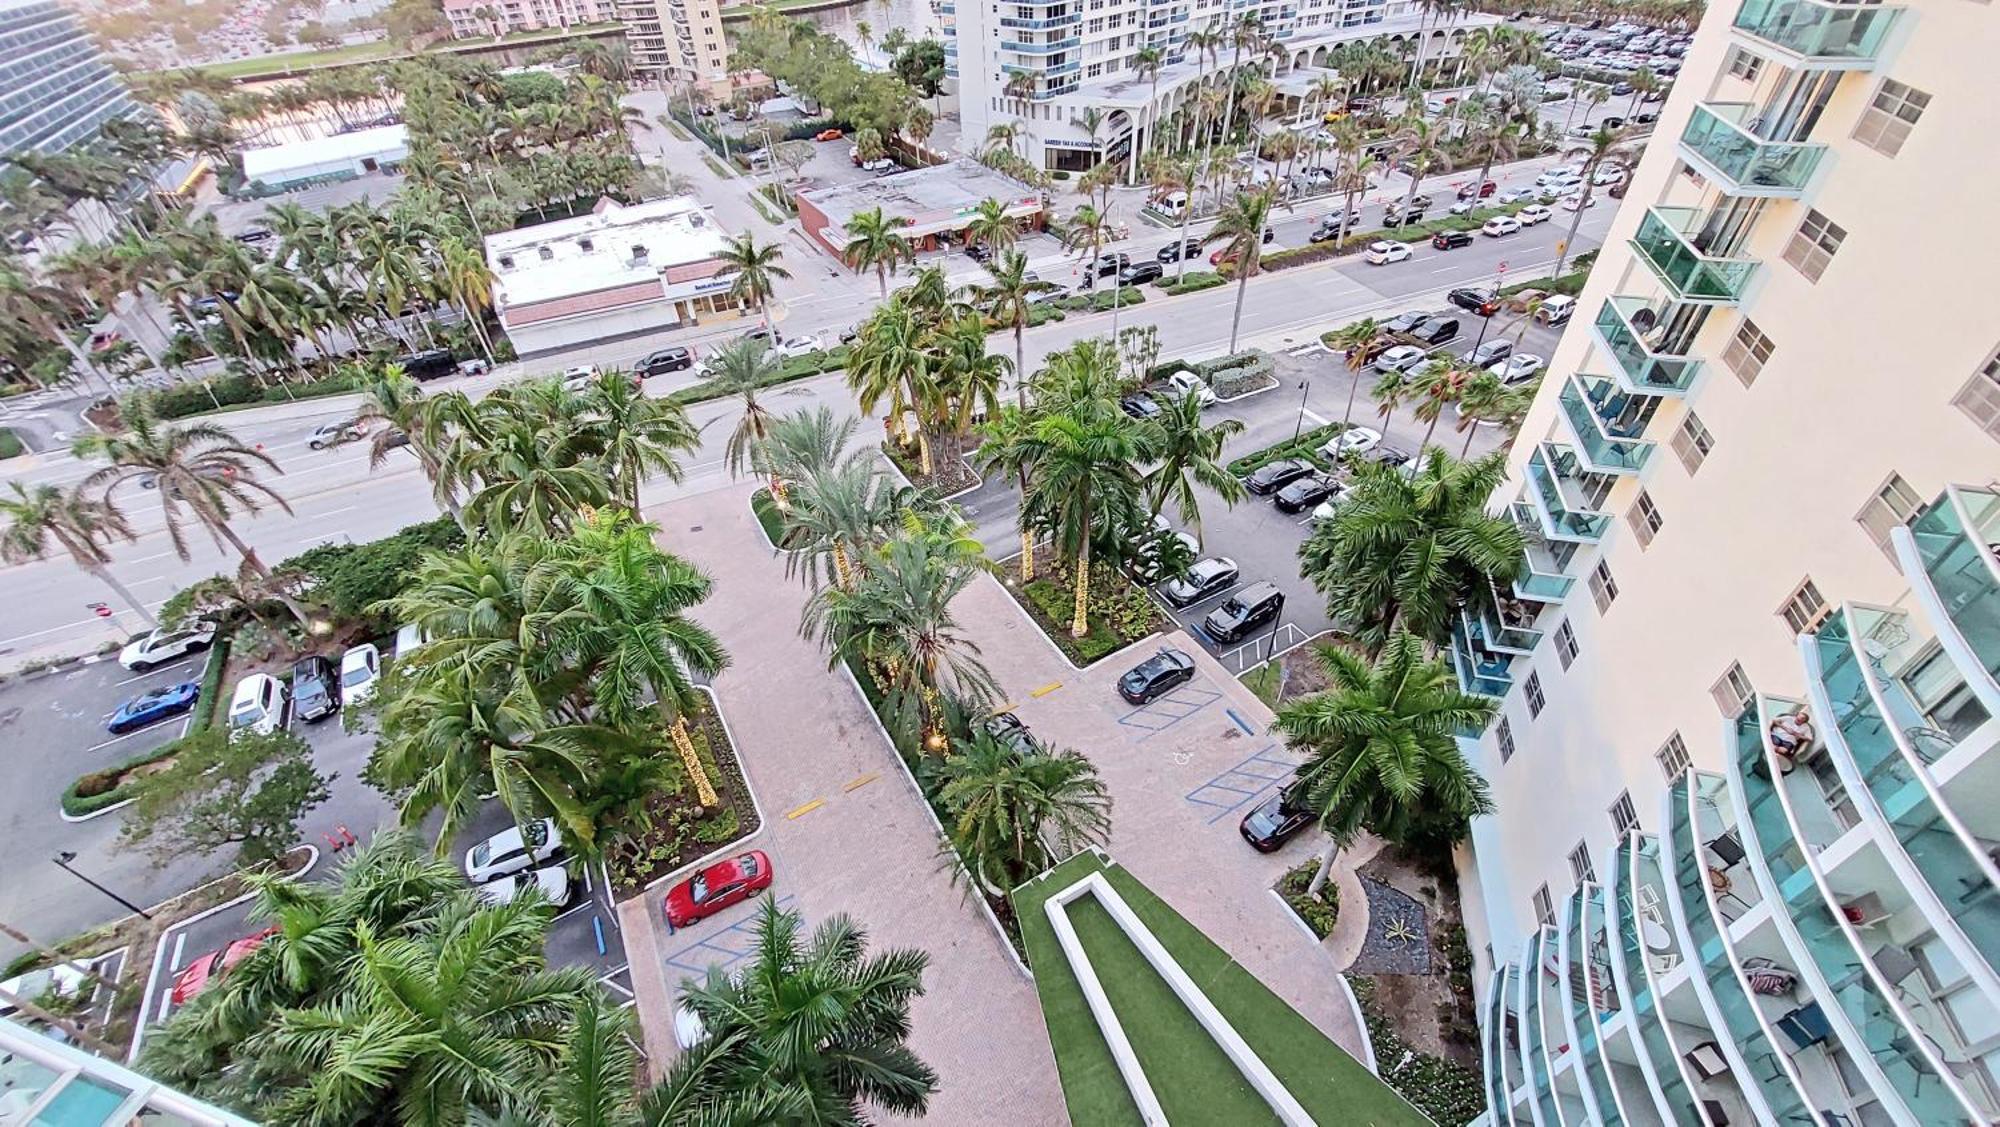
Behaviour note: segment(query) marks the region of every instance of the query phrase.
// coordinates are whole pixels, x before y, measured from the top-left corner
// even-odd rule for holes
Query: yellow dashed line
[[[1062,682],[1052,682],[1048,684],[1036,689],[1031,692],[1031,697],[1038,699],[1051,693],[1061,688]]]
[[[815,799],[790,811],[785,815],[788,820],[796,819],[819,808],[825,804],[823,799]]]
[[[852,792],[877,780],[880,776],[874,772],[858,777],[843,786],[843,792]]]

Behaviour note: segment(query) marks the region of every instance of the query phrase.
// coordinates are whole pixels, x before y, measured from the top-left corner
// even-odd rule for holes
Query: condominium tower
[[[1955,1125],[2000,1119],[2000,461],[2000,323],[1990,299],[2000,275],[2000,230],[1983,215],[2000,155],[2000,97],[1988,68],[2000,43],[2000,18],[1986,3],[1836,4],[1815,0],[1715,0],[1513,452],[1497,503],[1529,541],[1522,574],[1459,623],[1450,652],[1464,686],[1497,699],[1499,718],[1462,746],[1491,784],[1497,814],[1477,821],[1460,869],[1479,972],[1490,1127],[1683,1124]]]
[[[614,0],[618,18],[625,23],[628,48],[635,71],[642,76],[677,84],[694,84],[717,96],[728,89],[728,51],[721,20],[721,0]]]
[[[137,108],[124,85],[76,17],[54,0],[0,0],[0,108],[0,154],[31,151],[47,154],[64,151],[93,136],[104,122],[131,113]]]
[[[1315,77],[1326,74],[1330,52],[1344,42],[1369,38],[1413,59],[1420,53],[1427,71],[1448,64],[1471,29],[1498,24],[1496,17],[1464,13],[1448,20],[1421,14],[1416,0],[1004,0],[998,4],[944,0],[939,9],[946,28],[947,73],[956,83],[966,147],[981,146],[993,124],[1014,123],[1026,159],[1036,168],[1080,171],[1104,160],[1128,159],[1135,139],[1147,146],[1146,132],[1191,101],[1202,86],[1222,83],[1236,52],[1228,45],[1206,63],[1187,47],[1188,32],[1201,27],[1225,31],[1249,15],[1279,44],[1278,58],[1262,61],[1282,94],[1302,100]],[[1157,48],[1165,61],[1156,78],[1135,69],[1139,50]],[[1105,115],[1095,136],[1080,121],[1085,110],[1095,108]],[[1031,90],[1009,92],[1014,75],[1031,76]]]

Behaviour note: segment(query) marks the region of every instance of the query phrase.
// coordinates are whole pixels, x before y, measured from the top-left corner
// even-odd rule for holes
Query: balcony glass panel
[[[1825,988],[1813,991],[1816,999],[1844,1016],[1853,1033],[1839,1032],[1839,1041],[1849,1053],[1866,1052],[1922,1123],[1944,1124],[1962,1120],[1956,1096],[1916,1043],[1915,1035],[1863,967],[1864,947],[1837,916],[1826,890],[1808,869],[1795,832],[1789,779],[1805,772],[1795,767],[1777,776],[1788,783],[1783,791],[1772,783],[1772,762],[1765,735],[1772,720],[1794,709],[1790,703],[1765,698],[1761,707],[1746,711],[1736,724],[1736,782],[1745,814],[1743,826],[1750,858],[1762,860],[1784,903],[1778,928],[1790,931],[1824,980]]]
[[[1704,987],[1724,1026],[1720,1031],[1747,1065],[1748,1076],[1738,1075],[1747,1095],[1754,1087],[1778,1122],[1815,1122],[1764,1027],[1757,1005],[1736,972],[1710,900],[1711,880],[1695,820],[1694,772],[1685,772],[1674,784],[1671,792],[1668,842],[1674,856],[1674,893],[1690,940],[1703,955],[1695,969],[1697,984]]]
[[[1680,301],[1732,303],[1739,301],[1760,264],[1755,259],[1714,257],[1703,251],[1705,212],[1694,208],[1659,206],[1648,209],[1632,242],[1635,249]]]
[[[1577,379],[1573,378],[1565,382],[1559,397],[1559,402],[1587,461],[1593,466],[1607,472],[1636,473],[1648,462],[1655,446],[1650,442],[1619,439],[1608,436],[1587,394]]]
[[[1602,890],[1594,884],[1580,885],[1572,894],[1568,908],[1564,950],[1574,1050],[1583,1069],[1585,1091],[1604,1127],[1619,1127],[1623,1120],[1610,1075],[1600,1054],[1599,1023],[1618,1012],[1617,995],[1609,976],[1607,941],[1601,917],[1604,901]]]
[[[1509,508],[1509,515],[1523,534],[1524,544],[1525,570],[1513,583],[1515,593],[1523,598],[1552,602],[1563,599],[1574,585],[1575,577],[1566,574],[1567,562],[1544,536],[1534,507],[1527,502],[1517,501]]]
[[[1512,1117],[1506,1084],[1503,1058],[1506,1032],[1505,1015],[1505,972],[1503,968],[1495,970],[1489,981],[1489,995],[1484,1043],[1484,1063],[1489,1109],[1494,1127],[1511,1127]]]
[[[1542,632],[1531,627],[1532,616],[1518,600],[1505,599],[1497,609],[1489,605],[1476,611],[1468,608],[1462,612],[1469,637],[1476,645],[1491,649],[1524,653],[1532,651],[1541,640]]]
[[[1613,870],[1613,902],[1618,927],[1615,973],[1621,975],[1627,987],[1632,1026],[1642,1050],[1641,1068],[1652,1078],[1677,1124],[1704,1124],[1681,1066],[1681,1047],[1675,1044],[1667,1023],[1659,1014],[1653,980],[1680,962],[1677,943],[1666,912],[1655,838],[1627,838],[1617,848]]]
[[[1531,456],[1528,465],[1528,476],[1543,519],[1545,532],[1554,537],[1591,542],[1600,540],[1610,523],[1610,514],[1593,511],[1575,484],[1583,472],[1572,453],[1544,442]]]
[[[1683,392],[1690,386],[1699,370],[1701,362],[1697,357],[1655,352],[1655,326],[1665,321],[1651,302],[1636,296],[1613,296],[1601,306],[1594,324],[1601,341],[1627,384],[1634,390],[1647,393],[1671,394]]]
[[[2000,495],[1981,489],[1955,487],[1911,522],[1909,529],[1929,581],[1951,622],[1989,674],[2000,679],[2000,581],[1979,546],[2000,541]]]
[[[1511,687],[1513,680],[1509,671],[1511,660],[1509,656],[1488,650],[1470,640],[1462,621],[1454,626],[1450,650],[1453,667],[1462,687],[1466,692],[1497,698],[1504,696]]]
[[[1034,55],[1051,54],[1078,46],[1080,42],[1080,37],[1071,37],[1048,43],[1033,43],[1017,41],[1002,40],[1000,45],[1005,50]]]
[[[1992,967],[2000,967],[2000,896],[1987,879],[1983,867],[1944,819],[1897,744],[1894,732],[1875,704],[1852,644],[1845,612],[1836,612],[1821,626],[1812,643],[1817,660],[1819,680],[1832,710],[1835,728],[1858,780],[1945,912],[1956,919],[1969,942]]]
[[[1757,113],[1748,103],[1698,103],[1681,136],[1681,146],[1722,176],[1722,189],[1735,196],[1794,197],[1802,193],[1826,153],[1826,145],[1804,142],[1769,141],[1756,134]]]
[[[1522,1018],[1526,1033],[1523,1051],[1535,1101],[1540,1112],[1539,1121],[1546,1127],[1560,1127],[1564,1122],[1557,1109],[1552,1080],[1551,1058],[1546,1049],[1543,1021],[1543,1002],[1546,991],[1544,964],[1550,955],[1550,930],[1543,928],[1529,941],[1529,962],[1517,972],[1525,976],[1521,984],[1525,995]]]
[[[1819,0],[1744,0],[1731,24],[1735,30],[1807,60],[1868,62],[1876,58],[1882,43],[1903,9],[1876,4],[1830,3]]]
[[[1510,1096],[1527,1082],[1521,1063],[1520,1018],[1518,1008],[1518,979],[1520,972],[1518,966],[1510,965],[1503,969],[1501,977],[1503,1016],[1500,1028],[1504,1088]]]

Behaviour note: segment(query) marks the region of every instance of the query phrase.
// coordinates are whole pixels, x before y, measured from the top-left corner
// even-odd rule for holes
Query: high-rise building
[[[1497,699],[1499,717],[1461,745],[1490,782],[1498,813],[1477,821],[1460,869],[1479,973],[1490,1126],[1609,1124],[1985,1125],[2000,1120],[2000,843],[2000,325],[1985,301],[2000,260],[2000,228],[1974,218],[2000,160],[2000,96],[1986,71],[2000,21],[1984,3],[1845,4],[1811,0],[1716,0],[1701,28],[1516,446],[1497,502],[1529,541],[1521,576],[1461,619],[1449,651],[1465,687]]]
[[[1187,48],[1188,32],[1201,27],[1226,33],[1250,16],[1278,43],[1277,56],[1261,63],[1285,97],[1304,100],[1314,79],[1328,74],[1330,52],[1347,41],[1375,40],[1434,71],[1452,65],[1463,37],[1475,28],[1499,23],[1496,17],[1464,13],[1448,20],[1422,12],[1416,0],[1009,0],[996,4],[944,0],[939,9],[946,28],[947,74],[956,84],[966,146],[979,147],[994,124],[1016,124],[1026,160],[1036,168],[1081,171],[1105,160],[1129,159],[1134,139],[1147,146],[1146,132],[1166,123],[1204,87],[1222,84],[1237,53],[1226,44],[1215,58],[1205,60]],[[1137,70],[1137,53],[1148,46],[1161,51],[1164,62],[1156,77]],[[1094,107],[1104,115],[1095,136],[1081,122],[1084,111]]]
[[[627,42],[636,73],[671,83],[697,85],[716,96],[729,89],[728,50],[722,27],[720,0],[616,0],[616,12],[626,27]]]
[[[30,151],[47,154],[64,151],[89,138],[107,121],[134,112],[136,105],[121,79],[103,59],[102,52],[74,15],[53,0],[0,0],[0,101],[0,154]]]
[[[8,1019],[0,1019],[0,1121],[8,1124],[61,1125],[68,1127],[256,1127],[251,1121],[179,1093],[125,1067],[63,1043]]]
[[[515,32],[568,28],[577,26],[613,22],[618,18],[612,0],[441,0],[453,38],[480,38]]]

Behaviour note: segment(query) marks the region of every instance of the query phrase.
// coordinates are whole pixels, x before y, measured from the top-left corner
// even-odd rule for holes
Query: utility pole
[[[153,918],[147,911],[93,879],[72,868],[69,863],[77,857],[76,852],[64,850],[53,858],[54,863],[68,873],[112,899],[142,918],[149,920]]]

